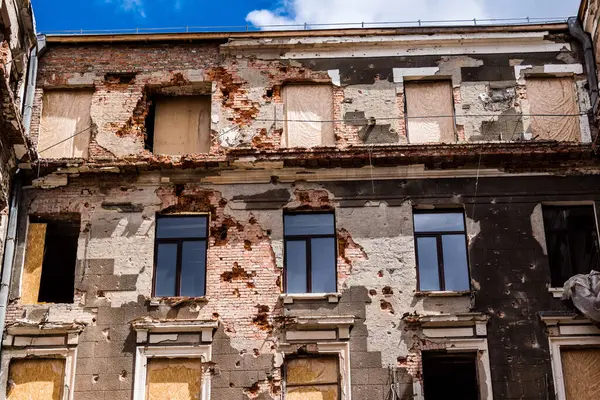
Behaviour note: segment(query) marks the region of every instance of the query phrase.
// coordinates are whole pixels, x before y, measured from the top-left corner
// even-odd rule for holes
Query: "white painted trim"
[[[545,64],[544,67],[544,73],[555,74],[583,74],[583,68],[582,64]]]
[[[296,301],[311,300],[323,300],[327,299],[331,303],[339,303],[339,298],[343,295],[340,293],[288,293],[284,293],[279,296],[283,301],[284,304],[291,304]]]
[[[556,400],[566,400],[565,388],[564,385],[564,377],[562,367],[561,351],[560,350],[562,346],[578,347],[591,346],[600,346],[600,336],[553,337],[549,336],[550,351],[550,355],[554,380],[555,396]]]
[[[201,345],[199,346],[138,346],[136,349],[136,356],[134,374],[134,393],[133,400],[146,400],[146,389],[147,367],[148,358],[200,358],[203,363],[210,362],[212,355],[212,345]],[[210,400],[211,392],[211,374],[209,368],[203,368],[201,396],[199,400]]]
[[[2,353],[0,364],[0,393],[6,393],[10,363],[12,359],[18,359],[30,357],[37,357],[65,359],[65,374],[63,378],[64,389],[62,399],[60,400],[74,400],[74,389],[77,351],[77,347],[68,348],[64,347],[54,348],[32,348],[34,347],[20,350],[15,350],[5,349]]]
[[[341,80],[339,68],[334,70],[329,70],[327,71],[329,76],[332,80],[332,84],[335,86],[341,86]]]
[[[550,287],[552,288],[548,288],[548,292],[551,293],[554,298],[562,298],[562,297],[564,290],[561,286],[561,288],[554,288]]]
[[[350,357],[349,342],[329,342],[327,343],[317,343],[317,348],[318,354],[333,354],[338,355],[340,371],[340,383],[341,393],[340,400],[351,400],[351,384],[350,361]],[[286,354],[292,354],[289,352],[286,353],[284,350],[283,357],[284,362]],[[285,399],[285,393],[283,393],[283,398]]]
[[[489,351],[487,342],[487,338],[454,339],[450,338],[445,341],[446,352],[478,352],[478,359],[483,365],[483,369],[477,369],[478,377],[478,382],[485,381],[485,389],[482,389],[480,384],[480,390],[486,390],[480,393],[480,398],[488,400],[493,400],[493,395],[490,363],[489,356]],[[420,380],[415,379],[413,382],[414,400],[425,400],[423,395],[422,384]]]
[[[393,68],[393,79],[394,83],[403,83],[406,77],[426,77],[435,76],[439,72],[440,68],[438,67],[423,67],[421,68]]]

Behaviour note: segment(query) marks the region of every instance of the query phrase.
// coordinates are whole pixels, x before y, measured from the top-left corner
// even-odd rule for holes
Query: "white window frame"
[[[328,342],[326,343],[316,343],[318,351],[314,356],[323,355],[337,355],[339,360],[340,382],[340,400],[351,400],[351,384],[350,361],[350,357],[349,342]],[[292,353],[284,352],[282,360],[282,366],[285,362],[285,355],[292,355]],[[283,399],[285,400],[287,394],[284,386],[283,395]]]
[[[554,381],[554,385],[556,400],[566,400],[563,369],[562,366],[561,347],[566,346],[573,348],[577,348],[600,347],[600,336],[583,336],[553,337],[549,337],[551,363]]]
[[[3,350],[0,363],[0,393],[6,393],[8,382],[10,363],[12,359],[23,359],[31,357],[42,359],[65,359],[65,367],[63,381],[63,394],[60,400],[74,400],[75,369],[76,365],[77,350],[76,347],[70,348],[33,348],[14,350],[7,349]]]
[[[203,363],[210,362],[212,354],[212,345],[200,345],[198,346],[138,346],[136,349],[136,355],[134,375],[134,391],[133,400],[146,400],[146,391],[147,367],[149,358],[160,358],[201,359]],[[202,376],[201,395],[200,400],[210,400],[211,390],[211,374],[209,368],[203,368]]]

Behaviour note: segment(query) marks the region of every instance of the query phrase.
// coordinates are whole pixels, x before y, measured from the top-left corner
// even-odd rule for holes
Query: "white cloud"
[[[246,20],[256,26],[291,24],[323,24],[342,23],[415,21],[420,20],[436,21],[442,20],[528,17],[564,17],[577,14],[578,0],[504,0],[500,2],[496,0],[343,0],[283,0],[279,7],[268,10],[254,10],[247,15]]]
[[[114,4],[118,5],[118,6],[122,11],[135,13],[136,14],[143,18],[146,18],[146,14],[143,0],[105,0],[105,3]]]

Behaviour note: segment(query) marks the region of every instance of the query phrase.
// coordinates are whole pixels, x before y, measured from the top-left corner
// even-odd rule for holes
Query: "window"
[[[160,297],[184,296],[195,297],[205,296],[206,264],[208,225],[208,216],[178,215],[173,216],[158,216],[156,227],[155,258],[154,289],[154,295]]]
[[[600,384],[598,381],[598,371],[600,371],[600,348],[587,348],[581,347],[569,348],[567,347],[560,350],[564,382],[565,400],[594,400],[600,398]]]
[[[74,289],[75,269],[77,258],[77,249],[80,230],[80,217],[63,215],[63,219],[47,219],[39,217],[32,217],[28,227],[26,253],[22,276],[21,299],[22,304],[51,303],[73,303],[74,297]]]
[[[449,394],[454,398],[465,400],[479,400],[479,390],[477,380],[477,372],[476,363],[477,357],[476,353],[453,354],[449,354],[441,352],[422,352],[424,396],[425,400],[440,400],[447,399]]]
[[[577,274],[587,274],[593,269],[599,270],[598,237],[596,227],[594,206],[559,207],[544,206],[543,214],[548,256],[551,272],[551,282],[553,287],[562,287],[567,279]]]
[[[407,118],[408,137],[410,143],[452,143],[456,141],[454,125],[454,114],[453,93],[452,86],[450,81],[409,81],[404,83],[405,97],[405,103]]]
[[[332,293],[337,291],[336,243],[334,213],[300,213],[284,215],[285,264],[285,288],[287,293]]]
[[[306,147],[331,146],[335,144],[333,124],[333,88],[328,85],[286,85],[283,90],[283,96],[285,107],[285,133],[282,146],[287,147]]]
[[[175,400],[209,400],[211,389],[211,346],[196,344],[186,346],[138,346],[135,359],[133,400],[160,400],[164,399]]]
[[[37,146],[37,150],[41,152],[41,158],[86,158],[88,154],[88,148],[92,123],[91,114],[91,106],[94,89],[72,89],[70,90],[46,90],[43,97],[42,117]]]
[[[580,129],[579,108],[577,104],[574,79],[569,77],[561,78],[527,78],[526,82],[527,90],[527,98],[530,104],[531,118],[532,135],[540,140],[575,141],[580,141]]]
[[[147,119],[147,148],[157,154],[178,155],[208,153],[211,145],[211,97],[206,95],[191,95],[187,96],[154,96],[153,105]]]
[[[415,238],[417,254],[419,291],[465,291],[470,289],[470,285],[467,254],[467,245],[464,216],[462,212],[415,212],[414,217]]]
[[[336,400],[340,398],[340,381],[339,360],[337,356],[314,356],[310,357],[302,357],[286,359],[285,364],[286,400],[325,399],[334,399]]]
[[[10,361],[6,400],[30,399],[43,400],[58,400],[69,397],[63,394],[65,387],[64,383],[65,369],[65,359],[20,359],[14,358]]]

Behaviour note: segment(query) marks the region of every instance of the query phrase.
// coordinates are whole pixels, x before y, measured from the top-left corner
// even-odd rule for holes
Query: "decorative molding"
[[[161,321],[145,318],[143,319],[135,320],[131,322],[132,327],[136,332],[136,342],[139,344],[148,342],[152,343],[157,342],[150,335],[165,336],[159,334],[200,333],[201,342],[212,342],[214,332],[218,327],[218,321],[208,320],[191,320],[169,321]]]
[[[290,322],[287,323],[285,330],[286,340],[300,341],[323,340],[348,340],[350,336],[350,329],[355,323],[355,316],[323,316],[313,315],[311,316],[304,316],[292,317]]]
[[[338,303],[341,297],[342,293],[304,293],[300,294],[281,294],[280,296],[283,300],[283,304],[291,304],[297,301],[305,301],[324,300],[328,300],[329,303]]]

